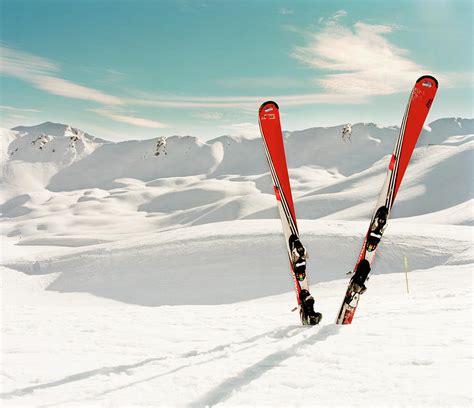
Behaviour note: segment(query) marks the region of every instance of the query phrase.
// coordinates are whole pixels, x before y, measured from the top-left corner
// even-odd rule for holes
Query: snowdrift
[[[63,292],[83,292],[128,303],[150,306],[194,304],[225,304],[288,292],[292,285],[279,221],[236,221],[225,223],[215,223],[154,234],[111,244],[98,245],[90,249],[69,251],[66,255],[49,257],[37,257],[37,261],[15,262],[6,266],[32,275],[53,274],[55,277],[48,286],[48,290]],[[395,222],[386,231],[374,273],[379,274],[404,271],[404,256],[406,255],[411,269],[427,269],[439,265],[460,264],[472,262],[471,249],[471,227],[454,226],[434,227],[424,226],[421,232],[418,225],[399,224]],[[311,256],[308,265],[313,284],[335,280],[345,280],[345,273],[352,268],[358,253],[367,225],[363,223],[343,222],[303,221],[300,226],[303,239]]]

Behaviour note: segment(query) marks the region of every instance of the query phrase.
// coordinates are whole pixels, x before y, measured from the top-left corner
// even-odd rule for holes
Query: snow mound
[[[81,250],[58,257],[37,257],[37,262],[9,262],[8,267],[33,275],[58,274],[48,286],[48,290],[63,292],[83,292],[128,303],[150,306],[194,304],[221,304],[237,302],[286,292],[292,287],[279,222],[275,221],[247,221],[216,223],[169,231],[110,244],[98,245],[94,248]],[[424,226],[393,223],[385,235],[375,269],[377,275],[404,270],[404,256],[408,257],[411,269],[426,269],[438,265],[458,263],[461,256],[468,256],[462,263],[472,262],[473,254],[465,255],[471,248],[471,227],[445,226],[442,230],[437,226]],[[345,273],[352,267],[357,256],[366,227],[366,223],[305,221],[300,223],[300,229],[304,232],[302,236],[311,256],[308,266],[313,284],[345,278]]]
[[[412,216],[398,219],[400,222],[409,223],[434,224],[464,225],[469,226],[474,226],[474,199],[469,199],[469,200],[460,204],[435,212],[433,212],[416,216]]]
[[[175,211],[188,209],[216,203],[229,197],[240,196],[259,193],[252,182],[232,182],[228,180],[223,180],[211,179],[209,180],[204,180],[195,184],[172,191],[155,197],[148,203],[142,205],[137,209],[140,211],[168,213]]]

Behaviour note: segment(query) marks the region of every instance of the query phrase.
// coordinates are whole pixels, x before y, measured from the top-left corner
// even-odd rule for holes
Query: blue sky
[[[49,120],[66,123],[111,140],[190,134],[206,140],[223,134],[258,135],[256,111],[261,102],[272,98],[280,104],[284,129],[296,130],[314,126],[337,125],[348,122],[374,122],[385,125],[399,125],[412,84],[422,74],[431,74],[439,78],[440,88],[428,120],[449,116],[473,117],[473,92],[472,88],[473,8],[471,1],[302,1],[249,1],[55,0],[1,0],[0,126],[9,127],[21,124],[34,124]]]

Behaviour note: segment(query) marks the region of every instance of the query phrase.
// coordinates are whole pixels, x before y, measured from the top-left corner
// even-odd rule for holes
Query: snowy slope
[[[5,201],[9,198],[13,198],[15,194],[43,190],[53,176],[63,169],[83,159],[93,152],[103,142],[83,132],[65,125],[53,124],[47,123],[32,128],[28,128],[30,133],[20,126],[16,132],[13,141],[11,135],[7,146],[5,150],[8,158],[2,165],[2,177],[0,181],[2,192],[0,197]],[[43,129],[52,133],[40,133]],[[4,130],[1,135],[4,144]]]
[[[5,162],[9,159],[9,147],[12,142],[16,139],[17,135],[16,131],[0,128],[0,163],[3,167]]]
[[[240,219],[277,218],[270,178],[267,172],[261,140],[223,136],[207,143],[191,137],[171,137],[162,142],[162,138],[116,143],[104,143],[76,129],[63,125],[44,124],[13,136],[8,133],[10,159],[3,165],[0,212],[8,219],[3,223],[6,235],[43,242],[54,239],[58,242],[72,234],[69,226],[79,224],[84,234],[102,235],[107,240],[113,240],[116,233],[133,234],[137,232]],[[339,127],[310,129],[286,134],[287,153],[297,213],[300,218],[313,219],[324,217],[349,220],[367,220],[373,211],[373,202],[379,191],[397,132],[397,128],[381,128],[372,124],[355,124],[350,142],[341,141]],[[472,186],[474,121],[451,118],[435,121],[424,131],[408,170],[393,212],[393,218],[418,216],[429,213],[442,222],[443,217],[436,217],[436,212],[450,212],[472,199],[474,190]],[[473,211],[467,211],[450,221],[463,225],[472,225]],[[110,222],[109,214],[114,214],[114,222]],[[48,131],[55,134],[48,135],[39,131]],[[72,238],[68,238],[68,245],[72,245]]]
[[[7,406],[27,405],[92,406],[335,406],[470,406],[472,399],[472,227],[444,228],[391,224],[375,268],[379,272],[372,277],[353,326],[335,326],[333,322],[346,284],[345,269],[353,259],[362,234],[350,235],[360,226],[345,222],[304,221],[301,226],[309,245],[312,288],[324,317],[321,327],[300,327],[296,314],[289,311],[295,305],[277,222],[251,221],[224,224],[216,236],[213,224],[112,244],[103,244],[93,249],[29,255],[29,261],[9,261],[9,268],[2,268],[3,315],[3,389],[0,397]],[[409,257],[409,294],[404,279],[402,253]]]
[[[31,275],[53,274],[60,273],[47,289],[63,292],[84,292],[125,302],[152,306],[190,304],[219,304],[236,302],[286,292],[291,287],[283,241],[280,235],[279,221],[263,221],[259,220],[208,224],[131,238],[112,244],[97,245],[88,249],[69,251],[63,256],[45,256],[37,258],[36,262],[8,262],[7,266]],[[462,258],[470,249],[472,227],[458,226],[445,226],[442,230],[437,226],[424,226],[422,232],[417,225],[393,223],[384,238],[375,273],[386,273],[403,270],[404,256],[408,257],[412,269],[425,269],[440,265],[464,262]],[[319,283],[344,278],[357,256],[367,223],[331,221],[300,221],[302,238],[311,256],[308,267],[317,271],[312,281]]]
[[[472,357],[473,186],[472,182],[474,119],[447,118],[426,125],[403,182],[364,297],[352,326],[337,327],[333,323],[349,278],[344,274],[354,266],[399,128],[354,123],[350,142],[341,140],[340,126],[284,133],[301,237],[309,251],[308,271],[318,308],[324,315],[321,327],[300,327],[297,313],[291,313],[295,300],[276,205],[260,139],[224,136],[207,142],[189,136],[111,143],[66,125],[50,123],[1,131],[0,223],[1,227],[1,341],[0,400],[3,406],[164,406],[202,407],[207,406],[462,406],[472,406]],[[404,262],[408,264],[408,294]]]

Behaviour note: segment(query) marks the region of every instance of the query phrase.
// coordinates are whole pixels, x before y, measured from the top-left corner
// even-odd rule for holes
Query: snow
[[[410,294],[406,293],[403,273],[376,274],[371,278],[369,291],[360,305],[356,322],[351,326],[338,327],[332,322],[346,282],[340,269],[338,279],[313,285],[320,309],[325,317],[320,327],[305,328],[298,326],[298,317],[290,312],[294,299],[283,281],[284,267],[268,267],[264,272],[278,276],[283,294],[256,298],[259,287],[262,296],[270,294],[269,281],[257,282],[245,276],[233,282],[213,274],[223,259],[214,262],[202,281],[189,280],[183,291],[209,303],[215,301],[209,283],[221,289],[230,284],[244,298],[253,290],[255,298],[249,300],[227,299],[218,306],[201,305],[183,295],[174,305],[155,307],[138,305],[125,299],[118,301],[83,292],[77,285],[86,284],[99,272],[98,264],[116,263],[96,249],[95,262],[85,276],[67,276],[78,272],[62,265],[63,272],[53,272],[42,275],[23,275],[12,269],[2,269],[5,298],[3,314],[4,388],[1,396],[7,405],[114,406],[133,405],[156,406],[235,406],[352,405],[469,406],[471,402],[472,329],[472,265],[445,265],[409,272]],[[142,291],[150,282],[140,275],[142,257],[128,248],[128,259],[136,261],[134,285],[127,284],[127,290],[142,300]],[[173,277],[159,274],[169,270],[166,265],[156,264],[155,288],[162,289],[156,295],[179,292]],[[215,256],[211,248],[202,253],[203,236],[196,233],[196,239],[185,241],[185,247],[191,250],[191,264]],[[95,276],[94,283],[110,294],[115,292],[113,270],[121,276],[125,271],[110,268]],[[240,265],[231,258],[229,272],[238,272]],[[247,241],[254,239],[254,231],[249,224]],[[71,261],[78,269],[80,257]],[[154,275],[150,269],[144,269],[149,278]],[[203,274],[207,268],[199,268],[196,273]],[[440,257],[447,248],[438,248]],[[256,260],[255,251],[249,257]]]
[[[308,265],[311,288],[324,319],[319,327],[301,327],[296,313],[290,313],[295,303],[275,201],[260,139],[224,136],[205,143],[194,137],[170,137],[158,147],[159,139],[111,143],[67,125],[49,123],[0,131],[2,164],[0,205],[2,242],[1,291],[1,399],[3,406],[230,406],[472,406],[473,192],[472,177],[474,120],[447,117],[426,125],[403,182],[366,291],[351,326],[336,326],[334,322],[348,279],[345,273],[353,267],[381,184],[398,129],[362,123],[352,125],[351,141],[341,141],[341,126],[284,133],[301,237],[310,254]]]

